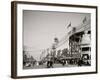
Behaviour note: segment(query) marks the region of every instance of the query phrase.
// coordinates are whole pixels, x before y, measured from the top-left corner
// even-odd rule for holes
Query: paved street
[[[67,64],[63,66],[62,64],[55,64],[54,63],[53,68],[57,68],[70,67],[76,67],[78,65],[71,65]],[[47,65],[45,64],[41,65],[37,65],[39,66],[35,65],[34,67],[26,67],[23,69],[36,69],[47,68]]]

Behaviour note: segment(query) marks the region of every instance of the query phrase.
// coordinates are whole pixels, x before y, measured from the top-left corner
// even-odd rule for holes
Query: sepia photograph
[[[12,77],[15,78],[39,77],[56,76],[70,75],[89,74],[93,74],[97,73],[97,22],[97,6],[76,5],[64,4],[45,3],[31,2],[13,1],[12,4],[12,31],[12,48],[11,63],[12,69],[11,67]]]
[[[61,12],[43,11],[27,10],[23,10],[23,69],[36,69],[41,68],[39,69],[46,68],[57,68],[62,67],[60,68],[67,67],[76,67],[87,66],[91,66],[91,24],[91,14],[89,13],[83,13],[65,12]]]

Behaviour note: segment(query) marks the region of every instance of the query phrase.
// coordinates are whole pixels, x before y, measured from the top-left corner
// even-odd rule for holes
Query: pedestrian
[[[50,55],[49,54],[47,61],[47,68],[53,68],[53,57]]]
[[[64,58],[62,61],[62,65],[64,66],[66,64],[66,60]]]
[[[53,57],[51,57],[50,62],[50,68],[53,68]]]
[[[50,63],[51,57],[50,53],[47,58],[47,68],[50,68]]]
[[[78,64],[78,66],[81,66],[82,65],[82,61],[83,60],[79,59]]]

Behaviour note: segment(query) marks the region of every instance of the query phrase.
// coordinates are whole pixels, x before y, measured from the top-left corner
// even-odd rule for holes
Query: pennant
[[[67,28],[71,27],[71,21],[70,23],[67,27]]]
[[[85,23],[87,21],[86,17],[83,19],[83,23]]]

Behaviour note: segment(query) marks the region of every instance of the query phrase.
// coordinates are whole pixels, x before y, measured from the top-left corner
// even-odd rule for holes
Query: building
[[[91,64],[91,33],[90,24],[90,20],[86,21],[77,27],[71,27],[71,28],[68,33],[69,33],[69,49],[71,56],[72,60],[73,58],[75,63],[76,61],[77,63],[78,59],[82,59],[85,65],[86,64]]]

